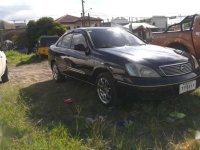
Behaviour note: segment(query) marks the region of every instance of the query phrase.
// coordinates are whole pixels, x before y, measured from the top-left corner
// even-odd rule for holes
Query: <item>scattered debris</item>
[[[178,112],[172,112],[172,114],[171,112],[167,118],[166,117],[166,122],[169,123],[173,123],[177,121],[181,121],[182,119],[186,117],[186,114]]]
[[[123,119],[125,120],[121,120],[117,121],[116,125],[117,123],[117,126],[122,126],[127,128],[133,125],[133,121],[131,120]]]
[[[108,150],[117,150],[117,147],[115,145],[111,145],[106,148]]]
[[[167,117],[166,120],[167,123],[174,123],[175,121],[175,119],[170,117]]]
[[[89,117],[85,119],[86,123],[91,124],[95,122],[95,119],[93,119]]]
[[[98,116],[94,119],[89,117],[85,118],[85,120],[87,123],[91,123],[91,124],[97,121],[100,122],[104,122],[105,121],[105,117],[103,116]]]
[[[98,116],[98,118],[97,118],[100,122],[104,122],[105,121],[105,117],[103,116]]]
[[[43,120],[44,119],[41,119],[37,121],[36,124],[37,125],[41,124]]]
[[[67,104],[72,104],[73,103],[72,99],[68,98],[70,99],[64,99],[64,103]]]
[[[200,140],[200,131],[196,131],[195,138],[196,140]]]
[[[187,116],[183,113],[177,112],[173,112],[169,114],[169,116],[175,119],[182,119],[186,117]]]

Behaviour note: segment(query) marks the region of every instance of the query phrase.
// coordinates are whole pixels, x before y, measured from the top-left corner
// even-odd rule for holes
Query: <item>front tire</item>
[[[114,105],[118,104],[118,101],[116,93],[116,88],[115,86],[113,77],[108,73],[102,73],[97,76],[96,85],[97,91],[97,95],[101,103],[103,103],[103,105],[108,106]]]
[[[1,79],[2,79],[3,84],[4,83],[9,81],[8,72],[8,70],[7,65],[4,73]]]
[[[61,74],[55,62],[52,64],[52,72],[53,78],[56,82],[60,82],[64,80],[64,75]]]

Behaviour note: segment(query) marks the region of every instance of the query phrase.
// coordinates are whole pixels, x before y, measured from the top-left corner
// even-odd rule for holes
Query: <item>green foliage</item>
[[[15,43],[13,44],[19,48],[23,48],[28,46],[27,43],[28,41],[27,40],[26,31],[24,30],[20,32],[18,32],[14,35],[16,36],[13,36],[12,41]]]
[[[9,50],[7,51],[5,51],[5,52],[7,59],[8,63],[15,64],[20,63],[20,62],[29,60],[33,55],[32,54],[30,55],[18,52],[19,51]]]
[[[61,24],[54,21],[53,18],[49,17],[43,17],[36,21],[30,20],[27,25],[27,31],[26,29],[27,34],[28,46],[29,51],[31,51],[34,47],[37,42],[38,38],[43,35],[56,35],[61,36],[66,30],[66,28]]]
[[[68,78],[66,82],[58,84],[53,83],[51,80],[43,82],[38,82],[28,86],[17,85],[19,86],[13,89],[12,80],[5,84],[0,84],[0,149],[32,150],[39,149],[44,150],[49,149],[68,150],[82,150],[88,149],[106,150],[113,149],[120,150],[167,149],[176,150],[184,148],[194,150],[200,149],[200,144],[198,135],[200,127],[200,89],[195,90],[192,94],[188,94],[174,98],[170,98],[166,100],[159,99],[159,101],[144,101],[134,98],[130,98],[129,105],[117,108],[104,108],[101,104],[97,103],[95,95],[95,89],[85,84]],[[8,57],[17,57],[18,53],[11,51],[6,51]],[[73,104],[66,104],[62,102],[66,98],[72,98]],[[174,122],[168,120],[169,117],[174,119]]]
[[[32,150],[39,149],[43,150],[50,149],[62,150],[66,149],[75,150],[87,150],[86,146],[77,138],[71,138],[69,133],[67,129],[61,124],[54,125],[53,128],[48,128],[44,127],[43,129],[37,127],[29,121],[27,119],[27,115],[28,107],[26,107],[22,98],[19,93],[19,88],[13,88],[12,85],[6,84],[0,86],[0,96],[1,94],[0,101],[0,149],[4,149],[27,150]]]

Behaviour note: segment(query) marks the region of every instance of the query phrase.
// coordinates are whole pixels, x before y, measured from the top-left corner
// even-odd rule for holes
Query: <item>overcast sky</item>
[[[190,15],[196,13],[200,13],[199,0],[192,0],[188,1],[184,0],[129,0],[85,0],[85,6],[86,14],[89,13],[95,17],[100,17],[104,19],[120,16],[129,17],[149,17],[155,15],[159,15],[159,16],[163,15],[167,16],[178,15]],[[37,19],[43,16],[50,16],[54,18],[57,18],[64,15],[68,14],[77,16],[81,16],[80,15],[82,8],[81,4],[81,0],[0,0],[0,19],[9,20],[24,20]]]

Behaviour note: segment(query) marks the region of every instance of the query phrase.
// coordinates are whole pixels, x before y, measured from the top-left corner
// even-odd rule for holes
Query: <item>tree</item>
[[[27,43],[28,51],[31,52],[35,45],[37,41],[37,35],[38,37],[37,33],[36,22],[33,20],[32,20],[28,22],[26,31],[27,39]]]
[[[53,18],[49,17],[43,17],[35,21],[32,20],[28,22],[26,31],[27,35],[27,39],[28,43],[27,42],[29,52],[32,52],[34,47],[37,42],[38,38],[43,35],[56,35],[61,36],[66,30],[66,29],[62,24],[55,22]]]

